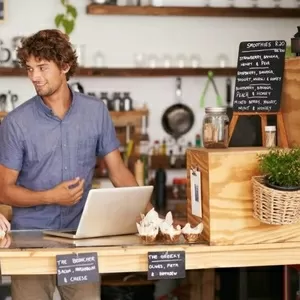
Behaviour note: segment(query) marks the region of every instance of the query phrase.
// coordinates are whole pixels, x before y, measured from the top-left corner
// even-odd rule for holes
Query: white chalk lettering
[[[70,277],[70,281],[72,282],[76,282],[87,281],[88,279],[87,280],[87,275],[82,276]]]
[[[77,258],[72,258],[72,260],[73,264],[86,263],[90,262],[94,262],[94,260],[95,262],[94,257],[81,257]]]

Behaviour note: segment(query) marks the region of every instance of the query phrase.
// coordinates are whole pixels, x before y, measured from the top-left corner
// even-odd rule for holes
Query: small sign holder
[[[260,117],[261,121],[261,127],[262,139],[263,147],[267,146],[266,145],[266,141],[265,126],[267,126],[267,116],[274,115],[276,115],[277,125],[277,135],[279,138],[279,144],[284,148],[288,148],[288,141],[286,132],[284,124],[282,112],[278,111],[279,112],[256,112],[258,113],[252,112],[233,112],[233,114],[229,127],[229,143],[231,139],[235,128],[237,123],[240,116],[252,116],[257,115]]]

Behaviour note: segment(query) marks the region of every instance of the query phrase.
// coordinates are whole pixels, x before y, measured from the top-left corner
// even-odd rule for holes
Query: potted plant
[[[300,148],[284,149],[275,148],[268,151],[268,153],[259,155],[258,159],[259,163],[259,168],[264,177],[264,181],[265,185],[269,187],[277,190],[286,191],[295,191],[300,190]]]
[[[70,4],[68,0],[60,0],[66,12],[57,14],[54,21],[57,28],[63,27],[65,34],[70,35],[73,31],[75,27],[75,21],[78,15],[77,10],[74,6]]]

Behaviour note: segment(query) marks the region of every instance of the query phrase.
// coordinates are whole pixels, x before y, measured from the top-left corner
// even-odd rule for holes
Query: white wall
[[[81,0],[69,0],[77,7],[79,14],[75,30],[71,35],[72,43],[77,44],[86,44],[87,55],[86,60],[90,66],[93,62],[93,56],[98,49],[104,53],[108,65],[113,67],[134,66],[134,53],[154,53],[160,55],[166,53],[174,55],[181,53],[187,54],[198,53],[201,57],[203,66],[217,66],[217,58],[219,54],[224,53],[229,57],[231,66],[236,66],[238,46],[242,40],[285,39],[289,43],[299,24],[300,19],[219,18],[197,17],[156,17],[134,16],[95,16],[85,14],[85,8],[89,1]],[[147,103],[151,112],[149,132],[152,138],[163,138],[165,135],[160,124],[160,118],[164,109],[174,102],[175,77],[165,78],[78,78],[87,91],[130,91],[137,105]],[[4,40],[8,47],[11,43],[11,38],[17,35],[28,35],[44,28],[54,28],[54,16],[61,10],[60,0],[8,0],[7,20],[0,25],[0,39]],[[194,141],[195,134],[200,131],[203,112],[199,105],[199,100],[206,78],[202,77],[183,77],[183,94],[185,103],[194,109],[197,121],[187,140]],[[10,89],[19,95],[21,102],[25,101],[33,95],[34,91],[27,78],[0,78],[0,92],[4,92]],[[216,79],[221,95],[225,98],[225,77]],[[207,98],[207,105],[214,105],[216,100],[211,86]],[[282,0],[288,5],[295,0]],[[266,0],[261,0],[267,4]]]

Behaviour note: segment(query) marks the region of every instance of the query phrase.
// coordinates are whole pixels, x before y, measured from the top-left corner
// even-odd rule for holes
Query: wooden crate
[[[300,145],[300,117],[299,119],[300,111],[300,57],[296,57],[287,59],[286,58],[285,65],[284,76],[282,96],[281,103],[281,107],[283,114],[284,122],[286,130],[289,143],[289,146]]]
[[[252,213],[252,191],[251,176],[259,175],[257,159],[257,154],[266,152],[267,148],[260,148],[251,147],[249,148],[209,149],[199,148],[192,148],[187,150],[187,174],[188,178],[187,189],[187,209],[188,221],[194,225],[203,220],[204,226],[203,237],[211,245],[220,245],[253,244],[283,242],[300,241],[300,224],[294,225],[277,226],[264,224],[253,218]],[[201,173],[202,215],[202,219],[196,216],[192,215],[192,210],[190,180],[190,168],[199,168]]]

